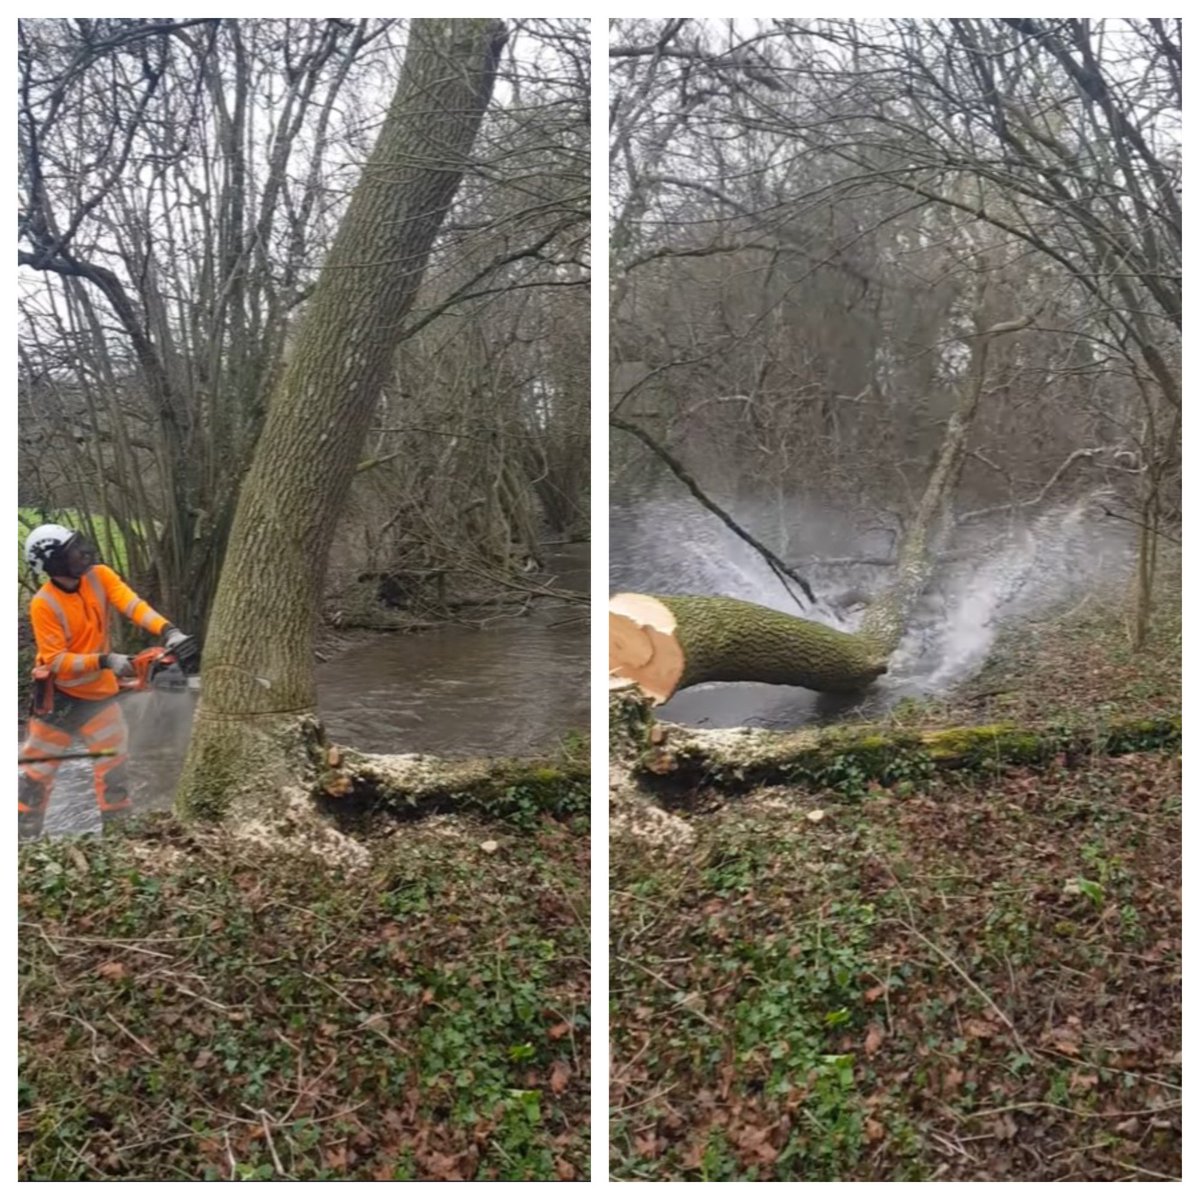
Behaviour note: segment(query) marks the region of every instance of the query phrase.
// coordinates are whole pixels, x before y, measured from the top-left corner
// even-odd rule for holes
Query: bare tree
[[[913,560],[936,547],[936,531],[959,510],[1033,504],[1091,470],[1135,504],[1143,533],[1135,639],[1144,635],[1157,525],[1178,475],[1178,24],[1169,22],[749,20],[618,21],[614,35],[614,279],[614,424],[664,449],[727,509],[770,488],[777,506],[774,551],[788,548],[786,500],[805,494],[895,515],[902,568],[873,611],[903,614],[928,571]],[[654,487],[655,472],[615,433],[615,490]],[[890,618],[882,652],[896,643]]]
[[[396,343],[419,288],[436,235],[462,178],[471,168],[472,148],[490,96],[506,32],[502,24],[486,19],[425,19],[412,21],[404,63],[393,100],[306,310],[304,326],[270,400],[266,422],[240,495],[206,646],[206,683],[177,796],[184,813],[260,821],[275,799],[312,766],[323,766],[324,741],[315,717],[312,637],[330,543],[396,349]]]
[[[266,400],[284,356],[292,312],[305,298],[343,202],[346,175],[373,129],[361,96],[381,87],[379,54],[391,53],[395,22],[101,19],[24,20],[19,24],[20,262],[23,268],[23,357],[28,383],[54,405],[22,429],[22,460],[39,472],[40,501],[103,515],[121,530],[132,574],[182,620],[199,628],[209,609],[240,480],[262,424]]]

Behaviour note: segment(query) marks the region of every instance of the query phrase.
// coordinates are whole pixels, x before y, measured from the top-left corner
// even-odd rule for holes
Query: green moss
[[[1177,718],[1136,719],[1112,723],[1107,728],[1050,726],[1025,728],[1004,723],[925,730],[846,726],[778,733],[762,730],[701,732],[661,726],[666,738],[641,760],[646,777],[668,776],[677,781],[701,782],[739,792],[758,784],[783,781],[818,788],[829,788],[851,797],[864,796],[872,780],[888,785],[901,781],[924,782],[936,770],[974,771],[1001,764],[1034,764],[1044,762],[1061,752],[1122,754],[1135,750],[1178,746],[1182,722]]]

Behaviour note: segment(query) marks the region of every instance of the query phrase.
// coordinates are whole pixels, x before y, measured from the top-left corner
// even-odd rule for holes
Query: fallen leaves
[[[872,1023],[868,1028],[867,1034],[863,1044],[863,1048],[868,1057],[872,1057],[878,1052],[884,1041],[884,1030],[878,1023]]]
[[[481,1181],[502,1178],[572,1181],[583,1178],[588,1155],[589,1045],[586,902],[587,838],[549,821],[529,836],[502,838],[505,853],[485,857],[476,850],[488,828],[471,821],[451,840],[444,818],[427,832],[419,821],[377,847],[376,876],[360,891],[317,861],[171,825],[155,835],[179,853],[155,854],[157,843],[104,839],[78,876],[70,843],[48,843],[21,857],[21,970],[20,1175],[31,1178],[49,1162],[70,1163],[70,1178],[264,1178]],[[73,881],[69,904],[40,884],[44,861],[64,864]],[[204,1136],[178,1138],[178,1129],[200,1125]],[[79,1117],[49,1120],[50,1104]],[[529,1046],[518,1062],[507,1057],[512,1046]]]
[[[665,859],[624,840],[614,848],[613,963],[614,1178],[654,1180],[941,1179],[1117,1179],[1129,1172],[1101,1158],[1101,1130],[1122,1140],[1120,1159],[1167,1177],[1178,1176],[1181,1147],[1176,1091],[1158,1095],[1155,1077],[1177,1087],[1179,1072],[1179,806],[1147,828],[1153,796],[1178,796],[1179,756],[1155,752],[1046,770],[1023,768],[940,782],[906,804],[877,807],[863,816],[839,806],[836,823],[809,822],[802,787],[782,806],[751,794],[693,815],[694,847],[687,860]],[[1105,906],[1094,907],[1084,891],[1064,902],[1061,882],[1078,874],[1104,881]],[[703,996],[714,1023],[696,1021],[689,1003]]]

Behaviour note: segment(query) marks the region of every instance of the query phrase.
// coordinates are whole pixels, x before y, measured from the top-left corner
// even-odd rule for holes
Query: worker
[[[197,644],[144,602],[111,568],[96,561],[95,551],[80,534],[58,524],[43,524],[27,535],[25,560],[34,573],[49,577],[30,601],[30,616],[37,647],[33,712],[20,758],[35,760],[23,763],[18,795],[19,839],[40,836],[59,761],[78,737],[94,755],[94,786],[102,823],[105,827],[127,817],[131,804],[126,772],[128,731],[118,700],[119,679],[135,674],[130,657],[110,650],[109,614],[114,609],[153,636],[165,635],[165,647],[187,669],[198,657]]]

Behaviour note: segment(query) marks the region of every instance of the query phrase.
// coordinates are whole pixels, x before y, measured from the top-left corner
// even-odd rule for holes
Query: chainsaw
[[[199,684],[198,677],[184,669],[177,655],[163,647],[152,647],[135,654],[130,660],[134,675],[118,680],[121,694],[151,690],[183,691]],[[54,708],[54,676],[49,667],[42,665],[33,670],[33,715],[47,716]],[[199,662],[193,659],[189,666],[195,667]]]
[[[151,647],[133,656],[130,660],[134,673],[131,677],[119,679],[119,685],[122,692],[139,692],[151,689],[170,691],[186,690],[191,686],[188,673],[184,669],[177,656],[163,647]]]

